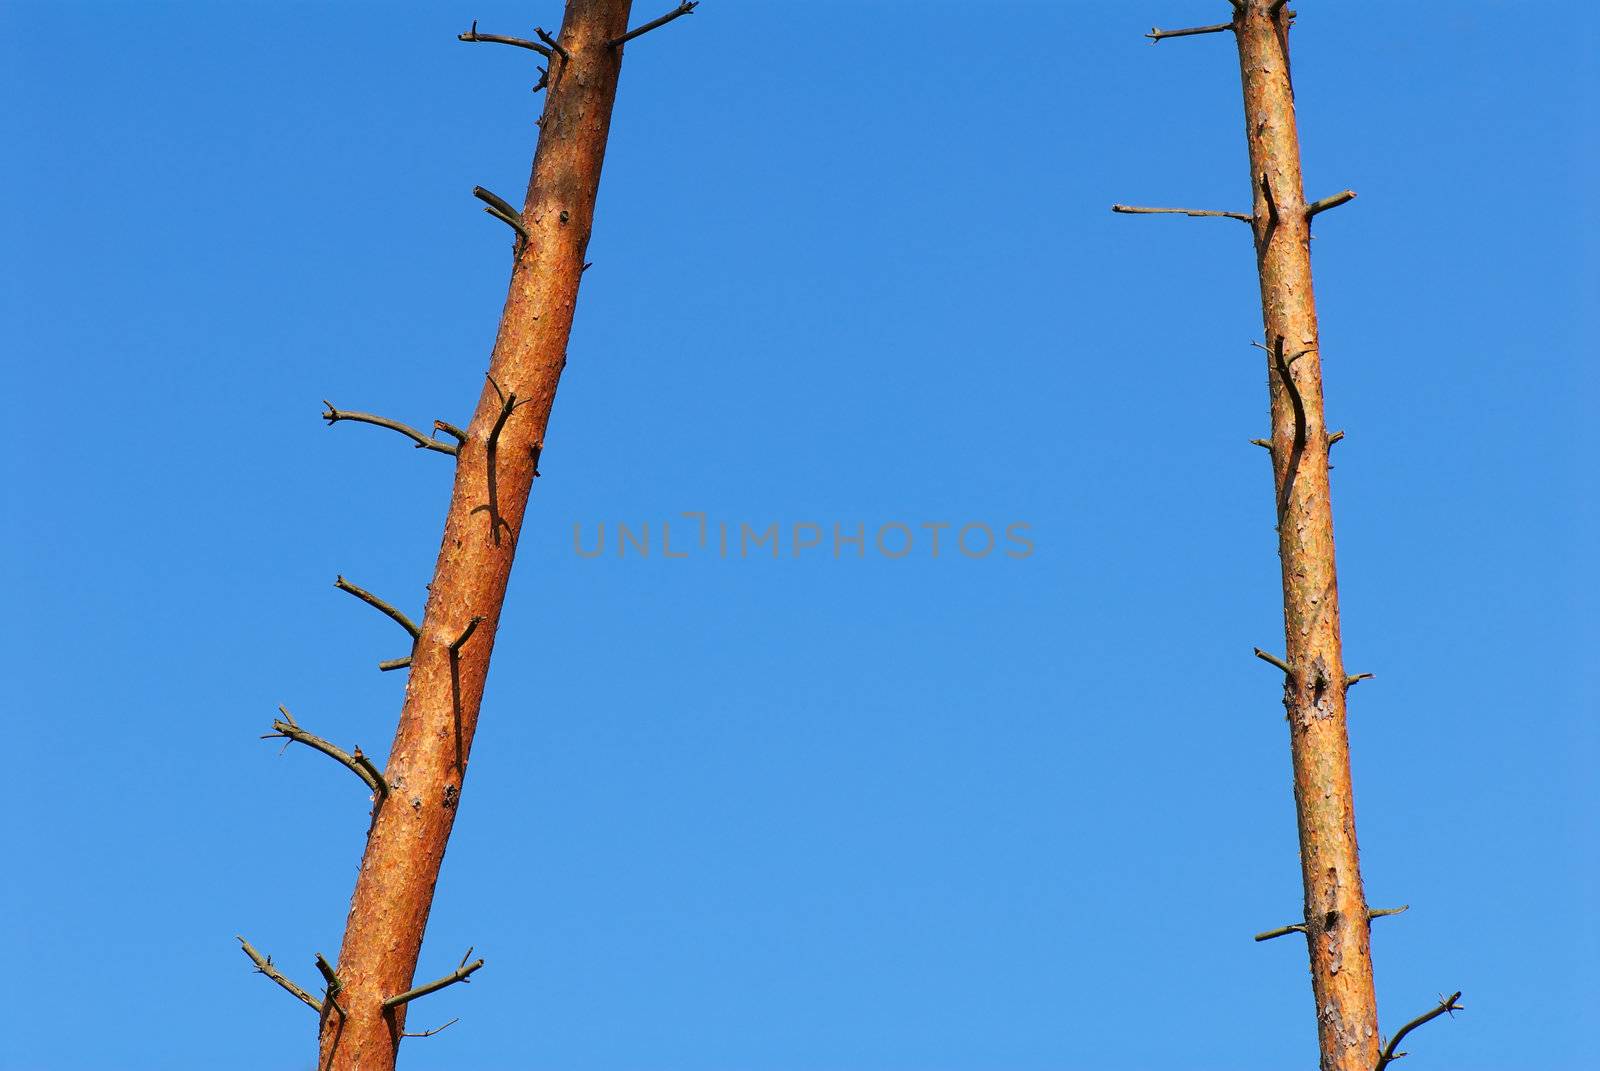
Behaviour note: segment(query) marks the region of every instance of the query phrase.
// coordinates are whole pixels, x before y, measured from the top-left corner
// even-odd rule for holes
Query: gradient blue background
[[[406,1068],[781,1070],[1313,1067],[1314,1034],[1303,944],[1249,939],[1299,913],[1299,874],[1278,679],[1249,649],[1282,647],[1265,432],[1265,375],[1249,234],[1233,221],[1113,217],[1110,202],[1248,207],[1236,56],[1226,36],[1148,45],[1144,29],[1225,19],[1217,3],[707,3],[693,16],[629,48],[571,352],[501,634],[473,763],[418,975],[445,974],[472,943],[489,964],[472,982],[416,1004],[412,1025],[461,1024],[404,1050]],[[5,1068],[310,1068],[313,1018],[249,967],[232,938],[242,932],[309,986],[313,951],[336,951],[366,823],[361,786],[320,756],[258,740],[281,701],[315,731],[383,753],[404,686],[373,663],[404,652],[398,629],[330,586],[338,571],[417,611],[435,552],[451,465],[379,429],[321,424],[319,398],[416,422],[466,418],[485,367],[508,271],[508,236],[468,195],[474,183],[520,197],[534,139],[533,56],[453,40],[470,20],[510,34],[558,23],[558,2],[415,5],[5,4],[0,49],[7,445],[4,454],[7,701],[2,1063]],[[1294,42],[1309,195],[1356,187],[1361,199],[1318,221],[1315,253],[1336,464],[1335,489],[1348,664],[1379,676],[1353,692],[1352,730],[1364,869],[1374,905],[1414,905],[1374,934],[1386,1030],[1461,987],[1468,1012],[1414,1036],[1408,1070],[1594,1067],[1597,941],[1594,492],[1597,105],[1595,20],[1516,3],[1304,3]],[[1032,559],[578,560],[573,524],[660,522],[688,509],[737,523],[1030,522]]]

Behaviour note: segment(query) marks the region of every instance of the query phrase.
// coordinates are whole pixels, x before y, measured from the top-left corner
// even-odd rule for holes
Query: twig
[[[1345,678],[1345,686],[1347,688],[1363,680],[1374,679],[1375,675],[1372,673],[1360,673],[1358,674],[1350,675]]]
[[[1272,233],[1279,221],[1279,216],[1277,206],[1268,175],[1264,171],[1259,179],[1268,212],[1268,218],[1263,230],[1262,242],[1269,240]]]
[[[475,615],[459,636],[449,645],[448,649],[452,658],[457,657],[461,649],[470,638],[483,619],[482,615]]]
[[[288,710],[282,705],[278,708],[283,717],[272,722],[274,732],[262,735],[260,739],[285,738],[294,742],[299,742],[332,758],[352,771],[373,791],[381,797],[387,795],[388,787],[380,772],[367,760],[358,747],[354,754],[348,753],[330,742],[299,727]]]
[[[467,440],[467,435],[465,431],[454,425],[442,420],[434,420],[434,427],[436,431],[443,431],[455,438],[459,443],[463,443]]]
[[[311,1008],[320,1014],[323,1010],[323,1004],[305,990],[287,978],[274,967],[270,956],[263,956],[241,935],[236,935],[244,952],[255,965],[257,972],[264,975]]]
[[[474,186],[473,195],[506,215],[515,217],[520,214],[511,204],[485,188],[480,186]]]
[[[547,68],[541,66],[536,68],[539,72],[539,77],[531,91],[535,93],[547,88],[549,84],[549,73]]]
[[[1278,515],[1281,521],[1287,512],[1299,464],[1304,452],[1307,428],[1307,417],[1302,397],[1293,376],[1291,362],[1310,351],[1303,351],[1292,358],[1284,357],[1284,337],[1279,335],[1274,346],[1273,357],[1276,369],[1284,386],[1290,397],[1295,419],[1294,441],[1286,469],[1278,505]]]
[[[1144,36],[1148,38],[1155,44],[1165,38],[1175,38],[1223,32],[1236,29],[1233,22],[1175,30],[1163,30],[1153,27],[1151,31]]]
[[[380,804],[388,797],[390,789],[384,776],[366,755],[362,751],[358,744],[350,757],[360,771],[366,773],[364,779],[370,778],[369,783],[376,793]]]
[[[345,579],[342,575],[338,575],[335,586],[339,589],[348,592],[377,609],[400,625],[410,634],[414,641],[420,638],[420,629],[408,616],[390,604]]]
[[[413,440],[417,449],[426,449],[453,455],[457,454],[457,446],[440,442],[407,425],[384,417],[362,412],[348,411],[340,411],[324,398],[324,405],[328,408],[321,416],[330,426],[341,420],[345,420],[366,423],[390,429],[402,434]]]
[[[1308,205],[1305,210],[1305,217],[1309,219],[1324,211],[1338,207],[1356,198],[1357,194],[1352,190],[1346,190]]]
[[[406,657],[383,661],[378,664],[378,668],[383,672],[387,672],[409,667],[412,661],[410,655]]]
[[[1345,438],[1346,432],[1342,430],[1338,430],[1327,437],[1327,446],[1331,448],[1332,445]]]
[[[1253,940],[1259,943],[1297,932],[1305,933],[1307,928],[1305,923],[1297,923],[1256,934]],[[1369,921],[1376,918],[1401,914],[1409,909],[1409,904],[1397,908],[1385,909],[1373,909],[1368,912]]]
[[[667,24],[682,16],[691,14],[698,5],[699,0],[684,0],[677,8],[658,18],[629,31],[623,35],[608,42],[608,47],[616,48],[635,38]]]
[[[342,990],[343,984],[338,978],[336,972],[320,952],[315,955],[315,963],[317,968],[322,975],[327,985],[329,994],[333,995]]]
[[[462,963],[455,971],[444,977],[389,998],[382,1002],[382,1008],[388,1011],[458,982],[466,982],[472,974],[481,968],[485,961],[481,958],[469,964],[464,956]],[[468,949],[467,956],[470,956],[472,949]]]
[[[1110,208],[1113,212],[1127,214],[1180,214],[1192,217],[1225,217],[1251,223],[1254,218],[1245,214],[1225,211],[1188,209],[1184,208],[1144,207],[1115,204]]]
[[[341,1022],[347,1018],[347,1014],[337,1000],[337,995],[343,988],[343,984],[337,976],[334,970],[321,953],[317,953],[315,959],[316,966],[325,979],[326,984],[325,997],[326,1005],[339,1013]]]
[[[400,1037],[417,1038],[423,1038],[432,1036],[441,1032],[459,1021],[459,1016],[440,1026],[427,1031],[419,1032],[401,1032]]]
[[[1390,1063],[1407,1054],[1396,1051],[1399,1043],[1411,1031],[1444,1014],[1449,1014],[1453,1017],[1453,1012],[1464,1009],[1458,1002],[1463,993],[1458,991],[1447,998],[1441,998],[1437,1006],[1402,1026],[1384,1048],[1373,1071],[1383,1071]]]
[[[570,62],[571,57],[569,52],[553,37],[542,28],[535,28],[536,35],[542,42],[556,53],[560,55],[564,63]]]
[[[1272,448],[1272,444],[1269,440],[1263,439],[1252,439],[1248,441],[1253,445],[1256,445],[1270,451]]]
[[[477,21],[473,20],[470,30],[458,35],[458,40],[465,42],[499,43],[532,50],[548,58],[552,55],[551,50],[544,45],[524,39],[494,34],[482,34],[477,31]]]
[[[1288,663],[1258,647],[1253,648],[1256,657],[1278,668],[1291,678],[1294,676],[1294,671]]]
[[[497,546],[500,541],[500,528],[505,527],[509,532],[510,526],[499,512],[498,503],[497,467],[496,462],[499,437],[512,412],[519,406],[529,400],[518,401],[515,393],[505,393],[490,375],[487,379],[501,400],[501,410],[489,436],[486,446],[486,475],[488,502],[484,505],[473,508],[471,513],[486,511],[490,514],[492,538]]]
[[[510,204],[491,192],[480,186],[474,186],[473,195],[486,203],[485,211],[514,229],[518,236],[516,251],[518,256],[532,239],[520,216]]]

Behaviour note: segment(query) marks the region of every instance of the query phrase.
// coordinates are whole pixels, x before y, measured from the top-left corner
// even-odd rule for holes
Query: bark
[[[484,390],[457,454],[457,468],[444,535],[412,660],[404,704],[385,773],[391,792],[378,802],[353,896],[336,971],[339,985],[322,1019],[319,1066],[332,1071],[392,1069],[407,1013],[405,1003],[385,1010],[384,1001],[410,990],[438,876],[462,788],[488,666],[523,516],[568,344],[623,52],[607,44],[626,32],[631,0],[569,0],[556,54],[550,58],[548,92],[522,220],[529,238],[519,248]]]
[[[1286,644],[1285,705],[1288,715],[1304,888],[1304,914],[1323,1071],[1372,1071],[1380,1053],[1369,935],[1370,923],[1359,866],[1346,718],[1347,677],[1342,655],[1321,363],[1310,259],[1310,223],[1303,188],[1287,42],[1289,11],[1269,0],[1246,0],[1235,18],[1255,207],[1254,220],[1271,398],[1271,448],[1276,490]]]

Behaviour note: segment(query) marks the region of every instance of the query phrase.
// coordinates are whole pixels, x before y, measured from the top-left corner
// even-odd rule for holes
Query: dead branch
[[[384,797],[388,794],[388,786],[381,774],[361,752],[359,746],[352,755],[328,741],[299,727],[285,707],[280,705],[278,709],[283,717],[272,722],[273,732],[262,735],[260,739],[285,738],[293,742],[298,742],[330,757],[352,771],[366,783],[369,789]]]
[[[1288,676],[1293,678],[1295,672],[1288,663],[1258,647],[1252,649],[1256,657],[1278,668]]]
[[[1276,202],[1268,174],[1263,172],[1260,177],[1260,185],[1268,212],[1268,218],[1264,234],[1266,236],[1270,236],[1271,231],[1275,228],[1279,220],[1279,216]]]
[[[1293,358],[1285,358],[1284,353],[1284,337],[1280,335],[1276,339],[1273,354],[1276,370],[1291,400],[1295,420],[1293,444],[1287,466],[1278,505],[1278,515],[1281,522],[1288,509],[1294,483],[1306,443],[1307,421],[1305,406],[1291,368],[1292,361],[1308,351],[1304,351]]]
[[[352,761],[376,793],[380,804],[388,797],[390,790],[386,780],[378,769],[357,745],[351,755]]]
[[[1232,22],[1174,30],[1163,30],[1154,27],[1144,36],[1149,39],[1155,44],[1164,39],[1185,37],[1223,32],[1234,30],[1236,25]]]
[[[409,667],[412,661],[410,656],[383,661],[378,664],[378,668],[383,672],[387,672]]]
[[[1296,923],[1256,934],[1253,939],[1258,943],[1294,933],[1305,933],[1307,928],[1305,923]],[[1369,910],[1368,915],[1369,921],[1376,918],[1397,915],[1409,910],[1409,905],[1402,905],[1401,907],[1389,909],[1377,909]]]
[[[426,449],[454,456],[457,452],[457,446],[441,442],[408,425],[377,415],[361,412],[339,410],[324,398],[324,405],[328,408],[321,416],[330,426],[342,420],[366,423],[390,429],[408,437],[414,441],[417,449]]]
[[[1398,1044],[1408,1033],[1442,1015],[1449,1014],[1453,1017],[1454,1012],[1464,1008],[1458,1002],[1463,993],[1458,991],[1446,998],[1442,997],[1436,1007],[1405,1024],[1389,1041],[1382,1051],[1373,1071],[1383,1071],[1391,1062],[1407,1054],[1397,1051]]]
[[[1345,687],[1348,688],[1363,680],[1374,679],[1375,675],[1371,672],[1348,675],[1345,679]]]
[[[488,512],[490,516],[492,538],[497,546],[500,541],[500,533],[502,526],[509,532],[510,526],[499,512],[498,493],[497,454],[500,435],[511,414],[519,405],[526,404],[528,399],[519,402],[514,392],[508,393],[503,391],[493,377],[489,375],[488,380],[500,399],[501,409],[486,443],[486,476],[488,503],[472,509],[471,513]]]
[[[642,25],[608,42],[608,47],[616,48],[631,40],[669,23],[682,16],[691,14],[698,5],[699,0],[684,0],[677,8],[658,18]]]
[[[523,48],[534,51],[548,58],[552,55],[551,50],[544,45],[524,39],[494,34],[482,34],[477,31],[477,21],[473,20],[470,30],[457,36],[459,41],[467,42],[498,43]]]
[[[520,255],[531,239],[519,213],[506,201],[481,186],[474,186],[473,195],[486,203],[485,212],[511,226],[517,234],[516,254]]]
[[[263,956],[241,935],[236,935],[236,939],[240,942],[242,949],[255,965],[257,972],[264,975],[311,1008],[320,1014],[323,1010],[323,1004],[305,990],[287,978],[274,967],[270,956]]]
[[[1341,206],[1356,198],[1357,194],[1352,190],[1347,190],[1312,203],[1305,208],[1305,217],[1309,219],[1324,211]]]
[[[336,579],[335,587],[353,595],[382,612],[404,628],[411,636],[414,641],[420,638],[420,629],[409,617],[400,610],[369,592],[346,580],[343,576],[339,575]]]
[[[401,1032],[400,1036],[410,1038],[423,1038],[433,1036],[441,1032],[459,1021],[459,1017],[453,1019],[440,1026],[427,1031],[417,1032]]]
[[[469,948],[459,967],[448,975],[436,980],[384,1000],[381,1004],[386,1011],[390,1011],[413,1000],[432,993],[458,982],[467,982],[471,974],[483,967],[485,960],[481,958],[469,964],[467,960],[473,950]]]
[[[442,420],[434,420],[434,429],[437,431],[443,431],[455,438],[458,443],[464,443],[467,438],[467,433],[462,429],[454,425]]]
[[[1114,213],[1131,214],[1179,214],[1191,217],[1218,217],[1235,219],[1249,223],[1253,222],[1253,217],[1241,213],[1213,210],[1201,210],[1182,208],[1150,207],[1132,206],[1115,203],[1111,208]]]
[[[449,645],[448,649],[452,658],[457,657],[462,648],[470,638],[483,619],[482,615],[474,615],[461,634]]]
[[[561,56],[564,63],[571,61],[571,55],[557,40],[543,29],[536,27],[535,32],[537,37],[550,49]]]
[[[1248,441],[1253,445],[1256,445],[1270,451],[1272,448],[1272,444],[1269,440],[1263,439],[1252,439]]]

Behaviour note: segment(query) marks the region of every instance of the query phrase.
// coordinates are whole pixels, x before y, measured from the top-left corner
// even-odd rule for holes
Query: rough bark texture
[[[392,790],[376,811],[362,861],[336,970],[341,985],[322,1021],[319,1066],[332,1071],[385,1071],[393,1067],[407,1008],[384,1011],[382,1001],[411,988],[437,879],[454,818],[517,539],[568,343],[622,58],[607,42],[626,32],[631,0],[570,0],[558,40],[571,59],[552,56],[547,97],[523,217],[530,239],[517,255],[486,384],[461,448],[445,531],[410,672],[405,701],[385,773]],[[450,648],[476,618],[482,619],[458,652]],[[519,403],[506,418],[500,391]],[[442,961],[439,975],[454,965]]]
[[[1310,224],[1306,215],[1287,42],[1289,11],[1266,0],[1248,0],[1237,14],[1235,29],[1241,67],[1255,213],[1255,231],[1271,390],[1272,455],[1279,508],[1279,536],[1288,667],[1285,686],[1303,872],[1305,917],[1323,1071],[1372,1071],[1380,1051],[1369,937],[1369,920],[1358,860],[1346,717],[1346,676],[1342,656],[1319,343],[1310,260]]]

